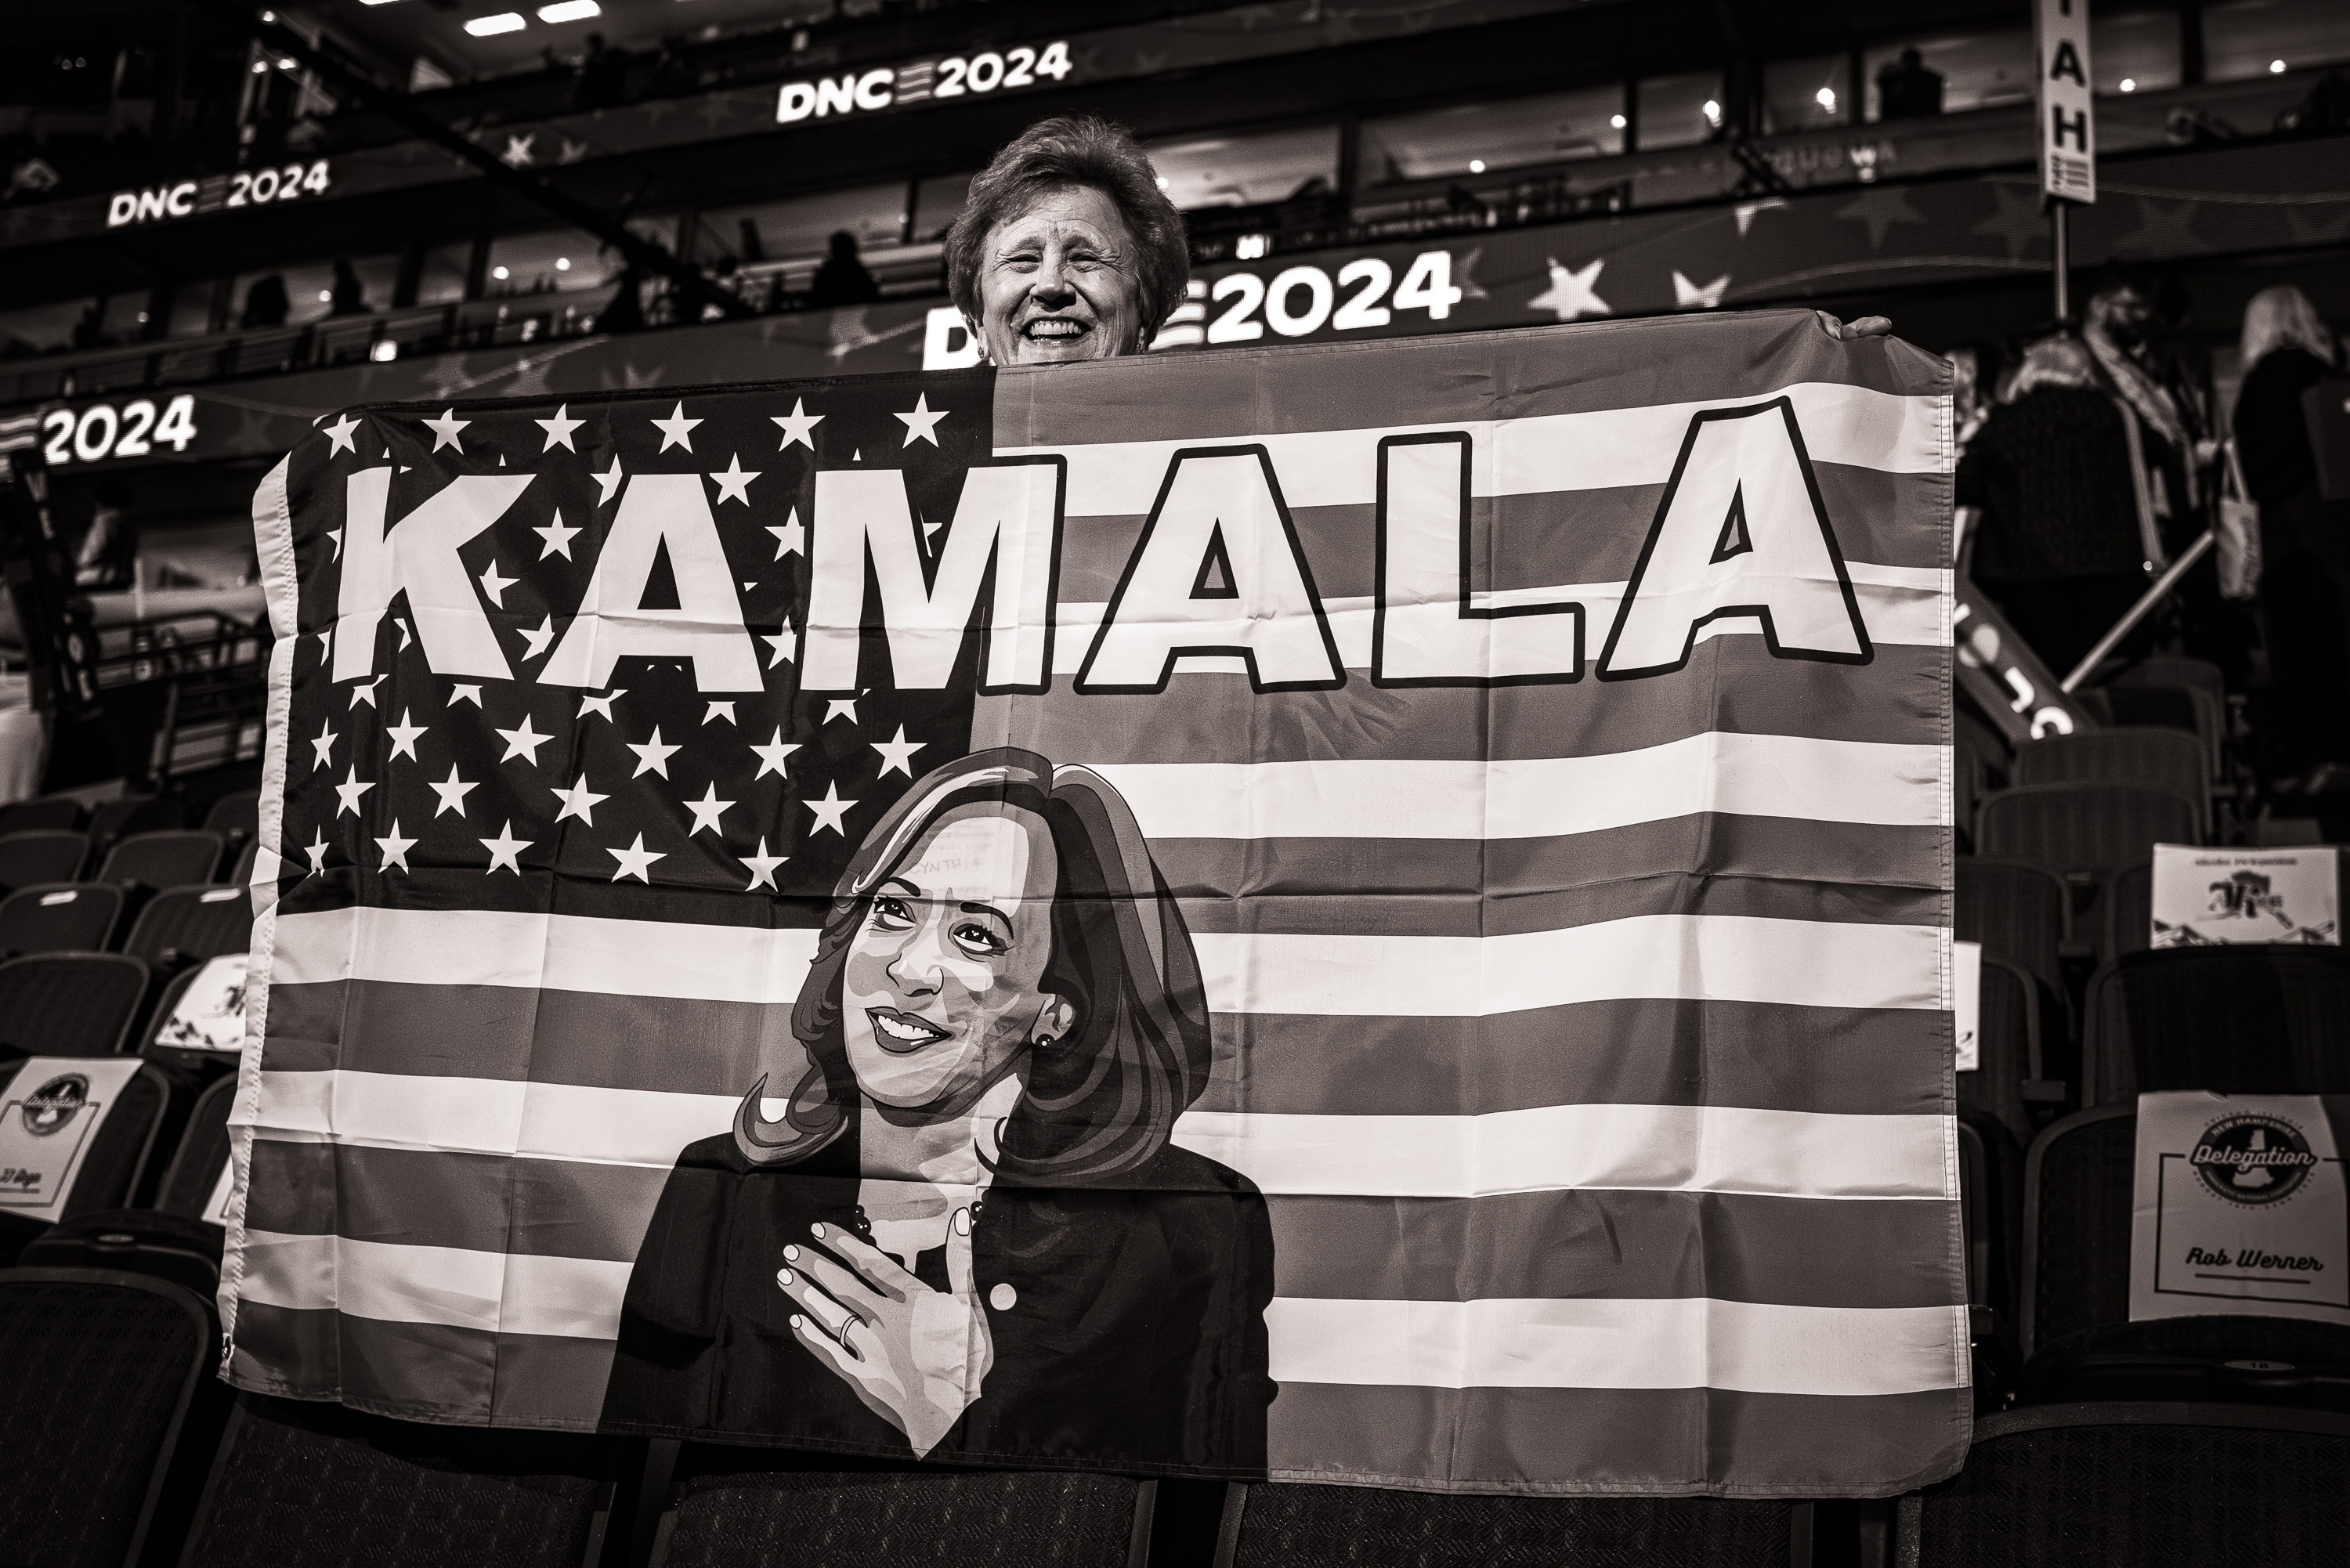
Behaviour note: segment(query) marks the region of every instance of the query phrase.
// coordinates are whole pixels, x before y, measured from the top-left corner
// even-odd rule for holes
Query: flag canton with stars
[[[807,532],[816,473],[823,469],[898,469],[932,565],[970,464],[991,456],[992,370],[614,397],[366,410],[326,423],[293,453],[287,479],[300,584],[298,639],[294,647],[279,892],[286,911],[358,905],[589,914],[734,925],[816,926],[847,859],[868,828],[916,777],[969,749],[975,651],[942,691],[892,691],[885,641],[868,641],[859,690],[804,692],[797,666],[808,584]],[[599,670],[592,648],[566,644],[582,619],[626,622],[633,612],[691,628],[667,532],[643,572],[598,571],[634,484],[678,504],[675,475],[699,482],[733,603],[706,624],[749,647],[731,661],[620,653]],[[423,605],[416,559],[494,514],[452,551],[497,652],[465,648],[445,568]],[[469,514],[457,482],[470,475],[511,478]],[[353,526],[374,529],[366,566],[354,562]],[[390,590],[371,597],[343,580],[360,570]],[[715,588],[717,561],[691,562],[705,592]],[[590,602],[619,585],[633,602]],[[402,556],[402,528],[418,530],[417,548]],[[370,638],[370,657],[335,645]]]

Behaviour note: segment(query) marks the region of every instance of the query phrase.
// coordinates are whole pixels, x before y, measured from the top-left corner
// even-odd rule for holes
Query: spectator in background
[[[601,33],[590,33],[586,39],[588,53],[582,61],[574,93],[574,107],[582,109],[595,109],[617,106],[624,101],[629,58],[624,52],[608,46]]]
[[[86,306],[71,332],[71,347],[78,350],[98,348],[104,344],[102,302],[93,301]]]
[[[642,330],[647,325],[641,296],[643,275],[639,270],[632,266],[624,271],[613,296],[597,317],[595,330],[600,333],[613,334]]]
[[[331,316],[338,317],[369,314],[369,309],[365,301],[365,287],[348,258],[337,258],[333,264],[333,280],[331,289]]]
[[[248,288],[240,324],[245,329],[265,328],[283,326],[290,310],[290,301],[282,274],[272,273],[256,279]]]
[[[829,254],[815,275],[808,296],[808,307],[818,309],[879,301],[879,288],[859,258],[858,240],[850,231],[835,232],[829,238]]]
[[[2262,564],[2260,593],[2275,709],[2263,729],[2274,744],[2266,764],[2272,774],[2315,784],[2326,764],[2350,764],[2350,503],[2323,499],[2302,395],[2341,365],[2340,346],[2304,294],[2292,286],[2274,286],[2255,295],[2245,310],[2241,339],[2244,375],[2231,422],[2248,491],[2260,508]]]
[[[1945,77],[1924,65],[1919,49],[1910,47],[1902,50],[1897,62],[1883,67],[1877,77],[1880,120],[1939,116],[1941,112]]]
[[[2061,679],[2131,607],[2147,587],[2140,519],[2121,410],[2100,386],[2090,354],[2077,340],[2058,335],[2027,348],[2008,403],[1990,411],[1958,467],[1957,503],[1981,509],[1975,552],[1975,580],[2001,607],[2015,631]]]
[[[138,541],[129,517],[130,493],[121,480],[108,478],[99,483],[92,519],[76,556],[75,587],[97,591],[130,587],[136,575]]]

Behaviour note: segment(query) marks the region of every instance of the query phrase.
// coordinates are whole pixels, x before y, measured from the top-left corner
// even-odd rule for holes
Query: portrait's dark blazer
[[[977,1399],[927,1458],[1250,1479],[1264,1474],[1270,1381],[1263,1312],[1273,1292],[1273,1246],[1264,1199],[1244,1178],[1215,1162],[1171,1146],[1115,1183],[1042,1188],[994,1182],[976,1208],[972,1234],[974,1292],[993,1334],[993,1361]],[[813,1223],[863,1231],[854,1126],[831,1146],[797,1166],[753,1168],[728,1134],[690,1145],[671,1174],[630,1275],[602,1418],[606,1431],[684,1435],[909,1458],[909,1440],[801,1343],[788,1323],[795,1306],[775,1282],[785,1243],[810,1247]],[[943,1248],[920,1254],[914,1272],[935,1289],[948,1289]]]

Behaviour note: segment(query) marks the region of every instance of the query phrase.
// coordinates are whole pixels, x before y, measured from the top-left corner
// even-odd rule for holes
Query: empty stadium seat
[[[2314,1412],[2168,1403],[2145,1405],[2075,1404],[2013,1410],[1978,1420],[1965,1469],[1950,1480],[1901,1499],[1892,1560],[1908,1568],[2077,1568],[2262,1562],[2338,1565],[2350,1561],[2350,1419]]]
[[[237,1086],[234,1075],[219,1078],[195,1100],[176,1149],[158,1185],[151,1206],[138,1209],[116,1207],[70,1215],[26,1243],[18,1260],[22,1265],[115,1269],[168,1280],[210,1300],[216,1290],[225,1231],[203,1218],[226,1172],[231,1153],[228,1121]]]
[[[123,796],[96,807],[87,827],[95,851],[104,855],[118,840],[134,834],[181,830],[187,825],[185,804],[174,796]]]
[[[2350,1403],[2350,1327],[2295,1318],[2215,1315],[2129,1321],[2129,1286],[2137,1117],[2135,1105],[2085,1109],[2045,1130],[2026,1156],[2021,1336],[2025,1363],[2020,1376],[2021,1394],[2029,1402],[2108,1398],[2177,1398],[2325,1406]]]
[[[172,831],[138,834],[120,839],[107,855],[97,879],[114,883],[134,883],[151,888],[212,882],[223,861],[224,846],[217,835],[200,831]]]
[[[1962,856],[1954,859],[1954,938],[1981,943],[1988,951],[2024,969],[2061,997],[2066,990],[2062,962],[2069,932],[2069,902],[2066,885],[2057,873],[2037,861],[2014,857]]]
[[[51,830],[61,831],[75,830],[82,825],[83,808],[79,801],[68,796],[52,796],[15,802],[0,806],[0,836],[28,831]]]
[[[235,886],[247,887],[252,882],[261,846],[257,838],[246,843],[239,855],[228,881]]]
[[[244,1396],[238,1396],[182,1562],[183,1568],[338,1568],[359,1563],[376,1568],[588,1568],[600,1553],[614,1490],[610,1475],[619,1446],[610,1440],[572,1434],[428,1425],[388,1419],[332,1404]]]
[[[2194,801],[2161,788],[2100,782],[2075,781],[2016,786],[1988,798],[1979,810],[1976,840],[1981,854],[2020,857],[2047,866],[2076,885],[2097,882],[2115,870],[2149,859],[2156,843],[2197,843],[2200,817]]]
[[[2103,930],[2096,955],[2100,962],[2108,962],[2126,954],[2147,950],[2151,944],[2153,869],[2150,862],[2119,870],[2109,877],[2102,898]]]
[[[107,1055],[120,1052],[144,1002],[150,976],[142,961],[120,954],[70,952],[24,956],[0,962],[0,1047],[26,1055]]]
[[[0,954],[26,954],[102,950],[109,944],[122,911],[124,895],[120,887],[104,883],[63,883],[28,886],[0,898]]]
[[[2244,945],[2158,949],[2126,955],[2101,968],[2090,981],[2085,1003],[2082,1095],[2083,1106],[2130,1103],[2138,1093],[2174,1089],[2207,1089],[2223,1093],[2316,1094],[2350,1092],[2350,954],[2339,947]]]
[[[89,843],[87,836],[68,829],[11,832],[0,837],[0,889],[12,889],[39,883],[72,881],[78,879],[88,857]]]
[[[231,845],[243,845],[257,835],[259,790],[247,790],[222,796],[209,809],[202,824],[203,830],[217,834]]]
[[[2016,785],[2079,781],[2145,784],[2166,789],[2198,803],[2199,836],[2208,839],[2211,825],[2210,762],[2199,737],[2174,729],[2123,726],[2054,736],[2025,742],[2017,749],[2012,776]]]
[[[1975,1405],[1979,1412],[1998,1408],[2012,1391],[2017,1364],[2015,1282],[2018,1270],[2023,1152],[2000,1121],[1976,1114],[1962,1113],[1957,1120],[1961,1219],[1974,1369]]]
[[[83,1270],[21,1269],[0,1272],[0,1357],[18,1374],[0,1381],[0,1450],[6,1452],[7,1485],[0,1488],[0,1562],[26,1564],[109,1565],[163,1561],[182,1532],[194,1488],[173,1481],[202,1476],[228,1404],[224,1388],[211,1375],[215,1333],[207,1303],[179,1286],[130,1274]]]
[[[136,1202],[171,1103],[171,1085],[152,1065],[141,1065],[124,1087],[94,1134],[57,1217],[59,1220],[130,1205]],[[47,1221],[8,1211],[0,1215],[0,1262],[13,1262],[23,1249],[47,1228]],[[0,1096],[16,1088],[24,1064],[0,1067]]]
[[[1978,1067],[1956,1075],[1960,1106],[1981,1112],[2002,1123],[2021,1146],[2028,1144],[2036,1129],[2035,1106],[2042,1119],[2063,1109],[2069,1085],[2049,1075],[2044,1059],[2037,984],[2027,972],[1986,952],[1982,959],[1977,1040]]]
[[[167,971],[182,962],[199,961],[221,954],[247,950],[253,919],[251,896],[244,888],[234,885],[201,884],[168,888],[151,900],[140,912],[120,950]]]

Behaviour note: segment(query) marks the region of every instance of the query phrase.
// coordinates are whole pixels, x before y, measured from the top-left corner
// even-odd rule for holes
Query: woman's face
[[[848,1062],[863,1094],[884,1106],[953,1114],[966,1108],[1013,1067],[1037,1034],[1066,1034],[1073,1013],[1066,1002],[1039,989],[1052,949],[1050,911],[1059,868],[1051,836],[1041,818],[1024,810],[969,805],[946,814],[916,843],[906,862],[880,884],[848,951],[842,980],[842,1018]]]
[[[1140,351],[1145,324],[1141,321],[1134,241],[1114,202],[1097,187],[1074,186],[1042,193],[1020,214],[996,223],[983,242],[978,284],[982,317],[977,328],[993,360],[999,365],[1064,362],[1110,358]]]

